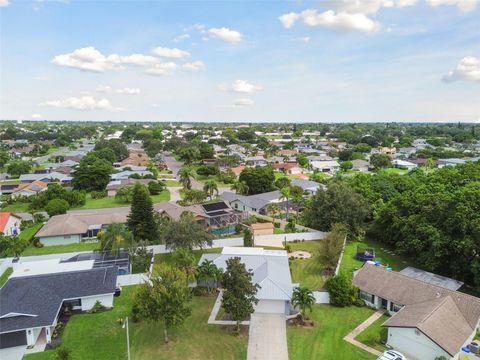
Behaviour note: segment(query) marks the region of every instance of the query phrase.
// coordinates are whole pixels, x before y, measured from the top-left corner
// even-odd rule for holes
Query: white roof
[[[64,272],[75,271],[92,269],[94,264],[94,260],[88,260],[75,262],[71,262],[61,263],[59,259],[48,259],[50,260],[32,261],[25,261],[14,265],[14,271],[11,275],[11,277],[31,276],[35,275],[57,273]]]

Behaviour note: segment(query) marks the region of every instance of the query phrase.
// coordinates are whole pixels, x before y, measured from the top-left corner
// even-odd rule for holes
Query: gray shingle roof
[[[30,315],[34,316],[19,316],[0,318],[0,333],[52,325],[64,299],[74,299],[89,296],[114,293],[116,287],[117,271],[115,266],[107,268],[96,268],[88,270],[10,278],[0,290],[0,317],[13,313]]]

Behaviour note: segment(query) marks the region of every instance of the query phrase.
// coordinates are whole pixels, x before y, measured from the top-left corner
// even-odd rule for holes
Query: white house
[[[395,159],[391,161],[393,165],[398,168],[402,168],[406,169],[411,170],[417,167],[417,164],[404,160],[399,159]]]
[[[332,174],[338,171],[340,167],[340,164],[335,160],[325,160],[323,161],[311,161],[311,166],[313,170],[317,170],[321,172],[325,172],[332,173]]]
[[[392,315],[382,326],[388,327],[388,334],[387,345],[404,354],[410,359],[417,360],[433,360],[443,355],[446,359],[458,359],[462,348],[468,345],[473,339],[480,326],[480,298],[476,297],[451,289],[451,281],[447,282],[448,286],[443,286],[443,281],[438,281],[438,276],[431,277],[419,276],[391,271],[374,264],[366,263],[355,275],[353,282],[360,290],[360,296],[368,306],[378,309],[383,308]]]
[[[258,303],[255,307],[255,312],[264,313],[290,314],[292,308],[290,302],[292,296],[293,288],[290,272],[287,252],[283,250],[267,250],[262,248],[230,247],[224,247],[221,254],[203,254],[199,261],[199,265],[205,260],[213,261],[216,266],[225,270],[227,260],[234,257],[239,257],[245,265],[246,269],[253,271],[252,283],[257,284],[261,286],[256,295]]]
[[[82,269],[71,271],[61,271],[50,273],[37,272],[33,271],[28,275],[28,266],[21,269],[23,273],[19,276],[11,276],[0,290],[1,305],[0,310],[0,349],[24,346],[34,346],[37,342],[50,343],[52,339],[52,334],[61,313],[66,307],[85,311],[90,310],[98,300],[104,307],[112,307],[114,294],[116,289],[117,271],[115,267]]]
[[[20,234],[21,230],[20,229],[20,224],[22,220],[23,219],[19,216],[13,213],[9,212],[0,212],[0,232],[5,235],[14,236]]]

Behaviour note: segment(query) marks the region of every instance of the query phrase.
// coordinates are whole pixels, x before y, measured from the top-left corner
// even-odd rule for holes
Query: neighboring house
[[[128,157],[121,162],[122,166],[128,165],[147,166],[151,160],[149,156],[142,150],[131,150]]]
[[[86,311],[91,309],[97,301],[106,307],[113,307],[113,297],[116,288],[117,274],[115,267],[103,268],[92,268],[73,271],[69,270],[51,273],[38,273],[27,271],[29,267],[25,267],[26,276],[17,276],[13,274],[0,290],[1,305],[0,310],[0,348],[2,349],[20,346],[34,346],[39,340],[43,343],[50,343],[52,339],[52,334],[60,316],[67,307],[76,310]]]
[[[453,290],[455,287],[454,280],[442,278],[434,274],[420,274],[418,269],[407,271],[403,273],[389,271],[385,268],[367,262],[361,269],[356,272],[354,279],[354,285],[360,289],[360,296],[367,305],[378,309],[383,308],[393,315],[382,325],[388,328],[388,338],[387,345],[405,354],[409,359],[430,360],[443,356],[448,359],[457,359],[461,349],[470,343],[480,327],[480,298]]]
[[[42,181],[47,183],[54,182],[66,183],[70,183],[72,179],[71,177],[59,172],[54,171],[52,172],[41,174],[24,174],[20,175],[19,180],[23,183],[30,183],[36,181]]]
[[[414,154],[417,150],[415,147],[402,147],[404,148],[399,148],[396,155],[399,156],[403,156],[407,158]]]
[[[446,159],[438,159],[437,165],[438,163],[438,168],[442,168],[446,166],[454,166],[464,164],[467,162],[466,160],[457,158],[450,158]]]
[[[281,195],[280,191],[276,190],[276,191],[253,195],[241,195],[230,192],[225,192],[220,195],[220,198],[230,203],[230,206],[234,209],[238,211],[255,212],[262,214],[266,214],[268,205],[272,203],[276,203],[280,206],[282,205],[279,199]]]
[[[21,231],[20,228],[20,224],[22,220],[23,219],[19,216],[13,213],[9,212],[0,212],[0,231],[3,235],[14,236],[19,235]]]
[[[396,150],[397,151],[395,147],[382,147],[380,150],[381,153],[388,156],[392,157],[396,154]]]
[[[38,194],[38,193],[46,190],[48,186],[48,183],[38,180],[37,180],[30,183],[24,183],[20,184],[13,190],[11,194],[12,198],[18,197],[19,196],[23,196],[27,197]]]
[[[271,222],[267,222],[265,223],[254,223],[249,226],[251,233],[252,231],[253,236],[260,235],[270,235],[274,234],[274,226]]]
[[[230,247],[224,247],[221,254],[203,254],[198,263],[199,265],[205,260],[211,260],[218,268],[226,269],[226,261],[231,258],[238,256],[245,265],[246,269],[253,271],[252,283],[261,285],[255,297],[259,300],[254,312],[263,313],[290,314],[292,309],[291,300],[293,289],[291,278],[287,252],[283,250],[268,250],[261,248],[254,248],[242,247],[238,248]]]
[[[293,186],[297,186],[301,187],[304,191],[306,193],[310,195],[311,195],[315,194],[318,190],[319,189],[325,188],[325,185],[319,183],[314,181],[309,180],[295,179],[291,181],[291,185]]]
[[[245,159],[245,163],[248,165],[253,166],[264,166],[268,165],[268,161],[262,156],[256,156],[252,157],[248,157]]]
[[[352,170],[362,172],[368,172],[369,170],[370,165],[368,161],[358,159],[350,161],[352,162]]]
[[[239,177],[241,173],[245,168],[245,166],[241,165],[242,166],[232,167],[230,170],[238,177]]]
[[[0,187],[0,195],[8,195],[12,194],[14,190],[18,187],[18,184],[1,184]]]
[[[409,161],[398,159],[394,159],[396,160],[392,160],[392,164],[397,168],[402,168],[406,169],[411,170],[417,167],[417,164]]]
[[[96,238],[98,232],[107,226],[113,223],[126,223],[128,215],[130,211],[130,207],[122,207],[118,208],[96,209],[89,210],[75,211],[60,215],[56,215],[50,218],[46,224],[39,230],[35,236],[39,238],[40,242],[45,246],[71,244],[72,243],[79,243],[84,240],[92,239]]]
[[[303,172],[302,168],[295,163],[275,163],[271,165],[276,169],[286,174],[293,175],[301,174]]]
[[[149,175],[153,175],[151,171],[145,170],[138,171],[130,170],[126,170],[118,173],[115,173],[111,175],[111,180],[125,180],[129,178],[131,176],[135,174],[144,177],[142,176]]]
[[[313,170],[316,170],[322,172],[332,173],[332,174],[337,172],[340,168],[340,164],[335,160],[327,160],[323,161],[311,161],[311,166]]]
[[[277,152],[277,155],[282,156],[288,156],[288,157],[292,156],[296,156],[298,152],[298,150],[282,149]]]
[[[107,195],[108,197],[112,197],[116,195],[118,190],[124,187],[131,186],[133,186],[138,183],[146,186],[151,182],[156,182],[155,180],[151,179],[140,179],[126,178],[128,179],[117,180],[113,180],[108,183],[106,187]]]

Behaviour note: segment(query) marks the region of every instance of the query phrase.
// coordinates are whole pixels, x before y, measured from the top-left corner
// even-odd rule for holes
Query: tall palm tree
[[[212,280],[216,285],[216,273],[218,268],[217,267],[213,262],[213,261],[205,259],[198,268],[198,279],[204,281],[207,287],[208,292],[210,293],[212,288],[211,289]]]
[[[218,197],[218,192],[219,194],[217,183],[216,184],[215,180],[207,180],[204,185],[203,187],[203,191],[209,195],[210,201],[213,197],[213,194],[216,193]]]
[[[272,219],[272,223],[275,223],[275,215],[280,213],[280,209],[277,203],[272,203],[268,205],[267,210],[268,213],[271,214]]]
[[[186,274],[187,282],[194,279],[197,274],[196,258],[192,251],[188,249],[184,248],[180,248],[174,252],[173,256],[174,260],[176,266],[180,269]]]
[[[126,248],[130,246],[133,242],[133,236],[131,232],[127,230],[124,224],[118,223],[114,223],[109,225],[104,233],[100,237],[101,243],[101,247],[102,251],[108,251],[112,253],[116,253],[122,248]]]
[[[191,182],[191,178],[195,177],[194,176],[194,172],[193,168],[187,166],[183,166],[178,172],[179,178],[179,180],[182,185],[184,189],[190,190],[192,185]]]
[[[315,303],[315,298],[312,291],[305,287],[296,287],[293,292],[292,297],[292,304],[300,309],[300,314],[302,323],[303,323],[306,310],[312,311],[312,307]]]
[[[286,200],[286,219],[288,222],[289,210],[289,202],[291,198],[290,187],[285,187],[280,190],[280,196],[279,200],[282,201]]]
[[[232,184],[230,188],[231,190],[235,190],[236,194],[245,195],[247,195],[249,190],[249,188],[247,184],[245,182],[237,180]]]

